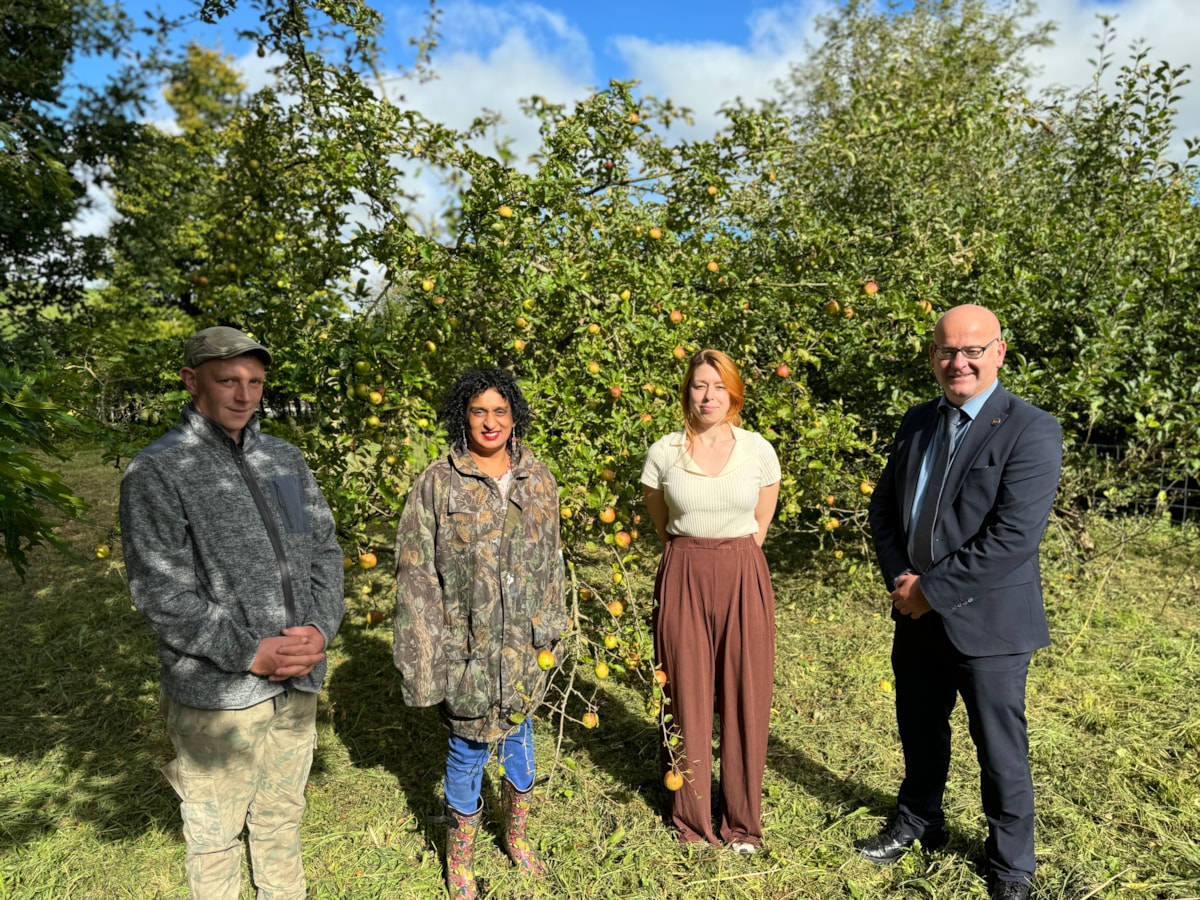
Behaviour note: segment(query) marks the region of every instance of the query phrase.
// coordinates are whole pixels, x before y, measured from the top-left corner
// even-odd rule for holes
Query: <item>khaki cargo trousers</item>
[[[240,887],[242,831],[248,832],[252,871],[258,900],[304,900],[306,888],[300,848],[299,827],[305,804],[304,793],[315,747],[317,694],[289,690],[244,710],[205,710],[184,706],[163,693],[161,700],[176,758],[161,770],[178,795],[186,844],[185,868],[192,900],[238,900]]]

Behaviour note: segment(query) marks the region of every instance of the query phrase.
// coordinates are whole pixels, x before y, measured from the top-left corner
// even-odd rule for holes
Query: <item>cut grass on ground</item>
[[[978,775],[961,708],[956,713],[955,754],[946,800],[951,843],[939,853],[913,853],[893,867],[878,869],[854,856],[851,841],[882,826],[892,811],[902,763],[894,728],[886,599],[864,559],[852,575],[849,550],[837,568],[793,572],[774,560],[778,607],[776,684],[765,792],[766,852],[752,858],[680,846],[663,825],[667,797],[657,766],[657,730],[637,685],[611,678],[598,686],[599,729],[567,723],[558,765],[552,765],[558,728],[542,720],[535,732],[542,777],[531,827],[552,868],[543,884],[524,882],[504,862],[493,827],[480,836],[478,871],[492,897],[619,898],[704,898],[985,897],[979,866],[985,832],[978,796]],[[1046,585],[1055,645],[1035,655],[1029,686],[1029,714],[1039,819],[1036,898],[1200,898],[1200,616],[1197,611],[1197,533],[1164,521],[1094,522],[1095,556],[1085,563],[1068,550],[1070,536],[1053,531],[1045,547]],[[149,630],[130,606],[114,533],[117,472],[82,453],[65,474],[94,504],[89,518],[64,527],[77,558],[38,549],[26,584],[0,571],[0,606],[8,637],[0,693],[0,898],[185,898],[177,804],[158,771],[171,752],[158,715],[156,662]],[[311,895],[320,898],[421,898],[442,896],[436,825],[446,736],[434,711],[404,708],[391,661],[388,627],[367,627],[363,603],[352,594],[349,614],[330,652],[331,670],[320,712],[320,735],[303,832]],[[495,821],[497,773],[490,767],[485,807]],[[92,549],[102,541],[115,547],[109,560],[95,560]],[[634,576],[639,598],[650,592],[650,573]]]

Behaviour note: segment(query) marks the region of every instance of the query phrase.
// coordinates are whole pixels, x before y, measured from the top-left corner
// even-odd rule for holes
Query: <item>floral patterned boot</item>
[[[504,820],[503,837],[505,849],[512,861],[523,873],[537,877],[544,875],[545,865],[528,840],[526,834],[527,820],[531,803],[532,789],[523,793],[518,792],[507,779],[502,779],[502,797]]]
[[[476,837],[482,818],[482,807],[473,814],[466,815],[446,806],[446,817],[448,825],[446,843],[446,879],[449,897],[453,900],[477,900],[477,889],[474,873],[474,849]]]

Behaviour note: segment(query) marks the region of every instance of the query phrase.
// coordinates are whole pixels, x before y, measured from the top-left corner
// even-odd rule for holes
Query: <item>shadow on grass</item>
[[[449,733],[436,708],[410,708],[403,703],[399,677],[393,665],[389,628],[367,629],[348,620],[339,632],[338,641],[343,658],[328,677],[326,685],[334,730],[356,767],[369,768],[381,766],[394,775],[412,813],[425,824],[426,839],[441,846],[437,832],[442,813],[441,787]]]
[[[659,735],[657,723],[648,719],[643,713],[631,711],[631,704],[638,695],[623,698],[621,690],[597,685],[591,700],[599,721],[598,730],[589,729],[576,722],[567,721],[563,726],[563,756],[585,756],[600,771],[608,775],[613,785],[609,793],[614,801],[624,804],[636,798],[662,814],[665,822],[668,803],[668,793],[661,783],[662,774],[659,767]]]
[[[608,775],[614,786],[608,793],[615,802],[626,803],[635,797],[655,812],[665,826],[670,826],[670,795],[661,781],[665,771],[657,724],[631,708],[632,699],[624,697],[620,688],[599,686],[593,701],[601,724],[599,732],[570,721],[565,725],[563,747],[564,756],[584,756],[600,771]],[[895,795],[872,787],[863,781],[840,775],[821,762],[792,737],[781,734],[781,729],[773,728],[769,737],[767,767],[828,809],[828,819],[831,823],[844,816],[845,812],[865,809],[871,816],[890,817],[896,810]],[[715,806],[719,779],[714,771],[712,788]],[[764,798],[764,811],[769,810],[771,800]]]
[[[6,573],[0,579],[0,615],[5,624],[6,655],[0,675],[0,751],[8,769],[0,793],[0,848],[22,845],[77,822],[90,823],[100,840],[124,841],[146,830],[177,828],[178,812],[173,793],[157,770],[173,755],[158,710],[155,644],[148,627],[131,608],[124,582],[108,563],[95,560],[72,561],[45,548],[37,548],[28,581],[22,583]]]
[[[636,799],[654,812],[665,827],[670,827],[671,796],[661,781],[666,766],[662,758],[658,724],[641,711],[645,698],[633,685],[605,682],[594,685],[593,705],[600,722],[598,731],[568,720],[563,729],[563,757],[584,757],[612,783],[604,793],[620,805]],[[841,850],[848,859],[855,857],[852,840],[872,835],[896,814],[896,794],[899,784],[866,776],[856,763],[848,775],[828,766],[816,738],[807,741],[804,727],[772,724],[768,740],[767,770],[808,796],[822,810],[833,851]],[[949,851],[980,864],[982,856],[976,833],[949,822],[946,827]],[[712,789],[715,819],[720,766],[714,766]],[[773,800],[765,795],[763,803],[764,815],[770,819]],[[719,722],[714,715],[714,743],[718,743]],[[863,819],[862,823],[850,824],[852,819]]]
[[[353,766],[364,769],[383,768],[395,777],[408,811],[419,821],[426,846],[435,850],[439,858],[444,858],[446,833],[441,785],[444,773],[450,733],[437,708],[410,708],[403,703],[399,676],[394,667],[390,643],[391,629],[366,627],[348,620],[339,633],[337,650],[343,656],[327,680],[328,706],[335,734],[348,753]],[[485,775],[480,793],[484,811],[483,829],[499,844],[501,824],[499,785]],[[481,894],[487,892],[480,877]]]
[[[825,811],[825,821],[832,835],[840,832],[836,825],[860,818],[866,820],[846,838],[842,847],[848,859],[857,855],[852,845],[854,840],[871,836],[891,822],[898,811],[896,793],[899,783],[880,789],[863,780],[839,775],[808,752],[790,736],[782,736],[779,729],[773,729],[769,740],[767,767],[778,776],[791,782],[820,804]],[[943,852],[957,853],[982,864],[981,847],[970,834],[951,822],[946,822],[945,829],[949,850]],[[771,801],[764,799],[765,806]]]

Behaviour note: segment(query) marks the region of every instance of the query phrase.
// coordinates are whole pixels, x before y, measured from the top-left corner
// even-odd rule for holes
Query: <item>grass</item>
[[[891,868],[876,868],[854,856],[850,843],[887,821],[902,770],[891,703],[886,598],[857,549],[829,567],[789,570],[790,548],[769,541],[778,596],[778,660],[765,798],[766,853],[750,858],[677,845],[662,823],[667,799],[657,768],[657,731],[636,685],[611,679],[594,686],[601,724],[595,732],[565,722],[559,764],[553,765],[558,729],[544,720],[535,731],[543,782],[533,816],[534,834],[552,865],[544,884],[525,883],[506,866],[493,830],[481,837],[477,869],[491,897],[692,898],[985,897],[979,866],[985,832],[978,796],[978,776],[961,709],[956,712],[955,756],[947,794],[950,846],[935,854],[913,853]],[[1161,520],[1094,523],[1095,552],[1083,562],[1071,535],[1052,530],[1044,549],[1048,602],[1055,644],[1035,655],[1029,686],[1029,714],[1039,817],[1037,898],[1200,898],[1200,629],[1197,533]],[[39,548],[26,583],[0,571],[0,604],[6,636],[0,688],[0,898],[183,898],[182,844],[175,799],[156,769],[171,757],[157,705],[157,667],[150,632],[130,606],[113,532],[118,473],[81,453],[64,474],[94,504],[89,518],[63,527],[75,558]],[[435,826],[446,737],[435,713],[402,706],[385,627],[367,628],[364,610],[387,601],[360,595],[366,576],[356,575],[347,619],[333,647],[304,827],[305,857],[312,897],[417,898],[442,896]],[[97,561],[91,551],[100,541],[114,544],[113,558]],[[488,811],[497,808],[494,770],[484,794]],[[639,596],[649,592],[648,573],[634,580]]]

